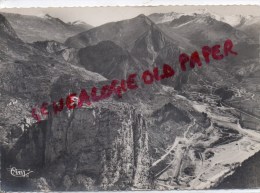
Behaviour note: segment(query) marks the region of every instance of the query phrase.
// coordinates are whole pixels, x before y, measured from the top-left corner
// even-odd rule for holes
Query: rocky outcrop
[[[77,50],[73,48],[69,48],[63,44],[59,42],[53,40],[49,41],[45,40],[47,41],[39,41],[32,43],[33,47],[50,55],[50,57],[55,57],[53,58],[60,57],[64,60],[73,64],[77,64],[79,63],[77,55]]]
[[[29,168],[37,169],[39,173],[41,169],[45,171],[44,176],[47,180],[51,189],[72,190],[129,190],[135,188],[147,189],[151,186],[149,173],[150,163],[150,159],[148,153],[148,143],[147,124],[141,113],[136,111],[134,107],[124,103],[116,104],[111,103],[107,104],[97,105],[92,108],[83,108],[72,111],[64,111],[56,115],[53,115],[44,123],[39,124],[43,129],[32,128],[25,134],[27,139],[24,143],[23,149],[15,149],[11,151],[14,159],[20,164],[26,164]],[[20,143],[16,148],[23,147]],[[41,177],[36,174],[35,179]]]
[[[33,43],[34,47],[38,48],[40,50],[45,51],[49,53],[55,53],[65,49],[66,48],[68,48],[61,43],[54,41],[38,41]]]
[[[141,114],[137,113],[131,106],[125,104],[117,105],[110,104],[100,106],[90,109],[78,109],[73,112],[65,112],[52,118],[48,127],[45,159],[46,165],[51,165],[58,160],[63,157],[62,161],[66,168],[63,174],[63,180],[69,181],[73,184],[78,183],[86,186],[98,187],[105,190],[128,189],[132,187],[145,188],[149,188],[149,180],[148,171],[150,163],[148,155],[148,138],[146,129],[146,123]],[[67,164],[69,159],[70,164]],[[75,173],[79,175],[74,176]]]

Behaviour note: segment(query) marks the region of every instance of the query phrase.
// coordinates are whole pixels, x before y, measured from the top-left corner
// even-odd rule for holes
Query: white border
[[[168,5],[260,5],[260,0],[0,0],[0,8],[21,8],[40,7],[44,8],[49,7],[82,7],[89,6],[87,7],[108,6],[154,6],[163,5],[167,6]]]

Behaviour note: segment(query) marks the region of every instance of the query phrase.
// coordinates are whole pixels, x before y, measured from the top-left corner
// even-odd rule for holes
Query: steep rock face
[[[2,188],[7,191],[15,191],[38,190],[46,190],[46,188],[36,188],[38,183],[41,178],[36,178],[41,174],[44,164],[44,158],[46,134],[46,130],[47,122],[43,121],[38,124],[34,124],[33,126],[25,127],[22,135],[11,148],[4,144],[1,148],[1,167],[4,169],[1,171],[2,183]],[[13,167],[27,169],[34,171],[30,174],[30,178],[14,178],[7,169]]]
[[[156,26],[152,24],[149,30],[140,37],[135,41],[135,44],[131,52],[131,53],[143,63],[147,63],[150,64],[154,63],[155,60],[159,53],[158,52],[166,46],[170,46],[171,44],[171,40],[168,39]]]
[[[1,36],[3,32],[10,35],[11,36],[12,36],[16,38],[17,38],[17,35],[13,28],[12,28],[10,24],[3,15],[0,14],[0,28]]]
[[[127,104],[97,104],[94,108],[83,108],[72,111],[64,111],[57,115],[54,115],[49,118],[44,130],[32,128],[25,135],[27,139],[24,146],[16,146],[17,148],[22,147],[24,149],[13,149],[11,154],[18,163],[26,165],[32,168],[41,168],[45,170],[45,176],[49,184],[53,189],[68,190],[119,190],[137,188],[142,188],[147,189],[151,186],[149,173],[150,163],[150,159],[148,155],[148,142],[147,125],[145,120],[140,113],[136,111],[133,107]],[[35,179],[39,178],[36,173]],[[37,136],[35,132],[38,132]]]
[[[103,41],[93,46],[88,46],[79,50],[78,55],[80,63],[83,66],[88,70],[94,72],[98,73],[105,77],[109,79],[118,78],[126,78],[128,74],[132,73],[136,73],[141,67],[141,65],[136,63],[135,61],[128,52],[117,45],[111,41]]]
[[[46,145],[46,155],[45,159],[47,165],[51,164],[60,157],[68,157],[62,161],[67,166],[64,175],[74,184],[75,178],[70,172],[76,173],[84,179],[93,183],[92,188],[98,187],[105,190],[126,189],[131,187],[144,188],[149,188],[148,171],[150,162],[148,155],[148,140],[146,123],[140,114],[136,113],[134,109],[128,105],[106,105],[104,104],[100,107],[89,109],[78,109],[70,114],[64,113],[54,117],[48,127],[48,131]],[[67,164],[68,159],[70,163]],[[67,116],[67,119],[63,119]]]

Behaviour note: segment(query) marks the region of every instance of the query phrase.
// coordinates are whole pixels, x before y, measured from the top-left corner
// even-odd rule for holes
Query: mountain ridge
[[[43,18],[35,16],[17,14],[1,12],[1,14],[5,16],[12,26],[16,31],[17,35],[24,41],[30,43],[37,41],[54,40],[61,42],[64,42],[66,38],[81,32],[89,29],[93,27],[87,24],[82,25],[76,25],[68,23],[66,23],[59,19],[51,16],[50,15]]]

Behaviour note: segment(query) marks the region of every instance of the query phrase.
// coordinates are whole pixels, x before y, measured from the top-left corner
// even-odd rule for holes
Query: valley
[[[243,176],[242,181],[247,178],[246,174],[241,174],[240,168],[248,168],[250,162],[256,167],[259,160],[260,145],[259,44],[255,38],[259,24],[257,17],[245,17],[235,16],[219,17],[214,13],[201,12],[180,14],[173,13],[156,13],[149,15],[140,14],[130,19],[112,22],[94,27],[82,22],[65,22],[49,15],[42,17],[4,13],[0,15],[0,104],[1,188],[6,191],[89,191],[144,190],[178,190],[211,189],[226,187],[238,188],[239,181],[236,176]],[[13,167],[33,171],[28,178],[14,178],[6,168]],[[116,86],[120,87],[125,92],[117,92]],[[258,187],[260,183],[256,180],[253,187]],[[179,62],[179,56],[184,53],[183,58]],[[243,186],[250,188],[250,182]]]

